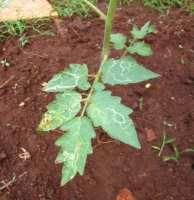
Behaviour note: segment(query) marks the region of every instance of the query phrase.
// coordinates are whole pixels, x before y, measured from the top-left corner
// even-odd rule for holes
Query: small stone
[[[193,81],[189,79],[184,83],[188,85],[194,84],[193,83]]]
[[[43,82],[42,85],[44,87],[48,84],[45,82]]]
[[[22,102],[18,105],[21,107],[25,105],[25,104],[26,103]]]
[[[32,137],[35,141],[37,138],[38,137],[34,134],[33,133]]]
[[[170,72],[173,72],[174,70],[173,66],[172,68],[171,66],[169,69]]]
[[[31,109],[33,111],[36,109],[35,106],[32,106]]]
[[[190,138],[188,140],[189,143],[193,143],[194,141],[194,139]]]
[[[122,143],[118,140],[114,140],[114,143],[118,145],[120,145]]]
[[[89,185],[93,187],[97,185],[97,182],[93,179],[89,179]]]
[[[135,102],[132,106],[131,108],[134,110],[138,110],[139,108],[139,106],[137,102]]]
[[[148,89],[149,87],[150,89],[151,84],[149,83],[144,86]]]
[[[157,138],[153,130],[152,129],[148,129],[146,130],[147,136],[147,141],[150,142],[157,139]]]
[[[173,169],[171,168],[170,167],[167,171],[168,174],[171,175],[174,173]]]
[[[41,111],[42,111],[42,107],[39,107],[38,110]]]
[[[131,191],[126,188],[121,189],[118,193],[117,198],[116,196],[116,200],[137,200],[137,199],[133,194]]]
[[[21,130],[24,131],[27,129],[25,127],[21,127]]]
[[[7,156],[6,155],[5,153],[0,153],[0,161],[4,160]]]
[[[73,196],[69,198],[71,199],[69,200],[77,200],[77,198]]]
[[[133,96],[133,92],[129,92],[128,91],[127,96],[132,97]]]
[[[87,28],[90,28],[91,26],[91,22],[87,22],[86,25]]]
[[[126,167],[123,167],[122,171],[125,173],[130,171],[131,170],[128,166],[124,166]]]
[[[17,98],[13,98],[13,102],[16,103],[20,102],[19,101]]]

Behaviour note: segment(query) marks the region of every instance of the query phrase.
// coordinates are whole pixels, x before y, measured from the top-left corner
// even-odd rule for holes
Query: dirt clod
[[[123,189],[118,192],[118,197],[117,195],[116,200],[138,200],[136,198],[130,190],[126,188]]]

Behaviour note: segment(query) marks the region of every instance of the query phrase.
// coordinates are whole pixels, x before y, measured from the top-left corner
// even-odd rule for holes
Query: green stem
[[[128,51],[127,47],[125,47],[126,49],[122,56],[120,57],[123,58],[125,56]]]
[[[125,46],[126,49],[124,53],[121,57],[122,58],[125,56],[128,51],[128,48],[131,47],[134,43],[136,39],[133,39],[133,40],[129,46],[129,47],[127,47]]]
[[[110,43],[110,35],[112,30],[112,26],[114,14],[115,13],[116,5],[117,0],[110,0],[107,16],[105,23],[105,29],[103,45],[102,54],[102,61],[101,65],[108,59]]]
[[[164,130],[163,135],[163,140],[162,145],[159,152],[158,156],[161,156],[161,154],[163,150],[165,144],[166,138],[166,134]]]
[[[87,0],[81,0],[84,2],[91,8],[92,8],[94,12],[95,12],[104,20],[106,20],[106,15],[103,14],[105,13],[103,13],[95,6]]]
[[[116,4],[117,0],[110,0],[107,16],[105,22],[105,28],[104,37],[102,53],[102,59],[100,67],[95,79],[92,85],[89,93],[87,99],[89,100],[85,102],[85,103],[81,113],[81,117],[84,116],[86,109],[90,102],[91,97],[94,91],[94,84],[98,82],[99,82],[101,75],[101,68],[103,64],[107,61],[109,53],[110,41],[110,36],[112,29],[113,19],[116,7]],[[84,2],[86,1],[84,0],[83,0]]]
[[[164,144],[165,143],[163,143],[159,152],[158,156],[161,156],[162,150],[163,152]]]

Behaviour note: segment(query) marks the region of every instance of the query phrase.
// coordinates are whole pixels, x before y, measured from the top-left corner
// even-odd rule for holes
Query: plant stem
[[[94,84],[98,82],[101,76],[101,68],[103,64],[107,61],[109,53],[110,41],[110,36],[112,29],[113,20],[114,14],[116,8],[116,4],[117,0],[110,0],[107,16],[105,20],[105,28],[104,37],[102,53],[102,60],[100,65],[99,70],[94,81],[92,85],[89,93],[87,99],[88,99],[85,103],[81,113],[81,117],[84,116],[86,109],[90,101],[92,95],[94,91]],[[86,1],[84,0],[83,0],[84,2]]]
[[[134,43],[136,39],[134,38],[130,45],[129,46],[129,47],[127,47],[125,46],[126,49],[124,53],[121,57],[122,58],[125,56],[128,51],[128,48],[131,47]]]
[[[165,143],[166,139],[166,135],[164,130],[163,135],[163,140],[162,145],[159,152],[158,156],[161,156],[161,154],[163,150]]]
[[[95,6],[87,0],[81,0],[84,2],[91,8],[92,8],[94,12],[95,12],[104,20],[106,20],[106,15],[103,14],[105,13],[103,13]]]
[[[112,29],[113,18],[114,16],[116,5],[117,0],[110,0],[107,16],[106,20],[105,21],[105,29],[103,45],[102,54],[102,60],[101,65],[108,59],[110,42],[110,36]]]

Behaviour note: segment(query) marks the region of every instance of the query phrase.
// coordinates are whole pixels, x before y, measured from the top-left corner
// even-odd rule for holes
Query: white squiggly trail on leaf
[[[66,131],[68,132],[66,133],[59,138],[56,142],[56,146],[61,146],[61,149],[56,159],[56,163],[60,163],[64,162],[64,165],[62,171],[62,178],[61,185],[65,184],[73,178],[76,174],[78,171],[82,176],[83,174],[85,165],[87,157],[87,154],[92,154],[93,150],[91,143],[91,138],[95,137],[95,132],[91,121],[88,117],[84,116],[85,117],[75,117],[64,124],[59,130]]]
[[[107,132],[110,136],[119,140],[134,147],[139,148],[140,148],[140,145],[137,136],[134,124],[128,115],[132,113],[132,110],[129,108],[120,103],[121,102],[121,98],[120,97],[112,96],[110,91],[97,91],[92,95],[90,104],[87,109],[87,115],[91,118],[93,123],[95,127],[101,126],[103,130]]]
[[[46,131],[53,130],[59,127],[65,123],[67,121],[71,119],[79,112],[81,108],[81,104],[80,103],[82,99],[82,96],[78,93],[74,91],[68,90],[61,94],[57,94],[56,97],[57,99],[51,103],[47,105],[47,107],[48,111],[43,115],[41,122],[37,129],[37,130],[42,131]]]
[[[131,83],[136,83],[144,81],[150,79],[158,77],[159,75],[145,68],[141,65],[136,62],[132,57],[128,56],[119,60],[109,59],[102,67],[102,74],[101,79],[103,83],[106,83],[111,85],[120,84],[125,85]]]
[[[76,87],[77,87],[84,90],[83,85],[86,85],[86,90],[89,89],[90,85],[87,81],[88,69],[86,65],[84,64],[70,64],[70,68],[66,68],[66,69],[53,76],[53,77],[47,84],[43,89],[43,91],[50,92],[63,92],[68,89],[72,90]]]

